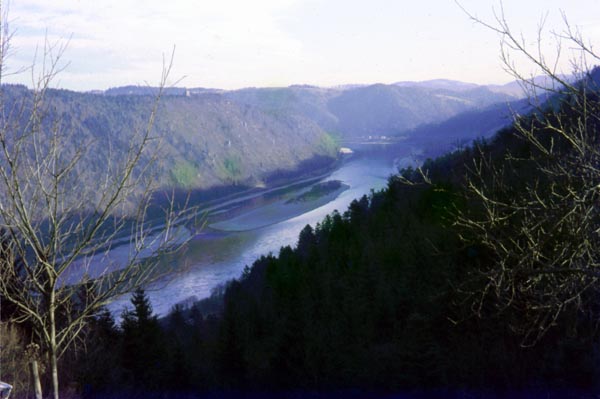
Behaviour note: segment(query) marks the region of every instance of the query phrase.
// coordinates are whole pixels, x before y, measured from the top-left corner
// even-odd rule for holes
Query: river
[[[214,288],[232,279],[239,277],[246,265],[251,265],[259,256],[271,253],[277,254],[281,246],[296,245],[298,235],[302,228],[308,224],[314,225],[335,210],[342,212],[346,210],[351,201],[373,190],[380,190],[386,186],[388,177],[396,171],[394,160],[398,161],[400,156],[405,156],[403,163],[410,162],[410,158],[406,156],[407,151],[387,151],[371,148],[352,148],[355,152],[342,165],[320,181],[338,180],[343,183],[345,189],[334,198],[314,209],[282,221],[262,227],[241,231],[223,231],[207,228],[194,237],[174,260],[184,272],[176,274],[171,278],[146,289],[155,313],[165,316],[174,304],[188,302],[208,297]],[[124,297],[116,300],[109,307],[113,313],[120,313],[124,307],[128,306],[129,298]]]

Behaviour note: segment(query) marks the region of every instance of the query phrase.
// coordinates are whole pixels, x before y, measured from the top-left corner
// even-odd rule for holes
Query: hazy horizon
[[[256,86],[243,86],[227,89],[229,88],[201,86],[187,86],[182,83],[172,86],[166,86],[170,89],[200,89],[220,91],[232,91],[250,89],[273,89],[295,87],[311,87],[323,89],[330,89],[343,88],[346,86],[352,86],[365,87],[375,85],[392,85],[400,83],[413,83],[418,84],[439,81],[447,81],[462,84],[482,86],[501,86],[512,83],[517,81],[513,79],[506,82],[496,83],[475,83],[439,77],[435,78],[416,81],[404,80],[398,80],[391,82],[381,82],[375,81],[366,83],[356,82],[350,82],[332,85],[320,85],[301,83],[292,83],[288,85]],[[102,92],[113,89],[128,87],[140,87],[157,88],[158,86],[146,82],[139,84],[126,84],[119,86],[112,86],[104,88],[79,89],[75,88],[70,88],[61,86],[57,87],[52,86],[51,88],[55,88],[61,90],[65,90],[83,93]],[[26,82],[18,82],[9,81],[1,84],[22,84],[31,90],[31,85]]]
[[[350,84],[367,84],[446,79],[483,85],[508,83],[514,79],[503,70],[499,58],[500,36],[471,20],[453,0],[427,0],[408,5],[393,0],[375,0],[367,4],[359,1],[275,0],[204,2],[174,1],[167,4],[158,0],[146,1],[142,6],[135,0],[107,0],[100,2],[73,0],[21,0],[10,3],[8,14],[12,32],[12,56],[7,63],[10,72],[31,65],[37,50],[39,62],[45,38],[51,43],[68,43],[61,66],[66,66],[53,86],[76,91],[104,90],[113,87],[132,85],[154,85],[159,81],[163,56],[176,48],[171,84],[183,78],[176,86],[212,88],[228,90],[251,87],[286,87],[292,85],[332,87]],[[562,32],[561,10],[591,43],[600,39],[600,17],[589,12],[598,4],[595,0],[564,1],[554,0],[522,2],[507,0],[502,3],[507,19],[517,35],[522,33],[529,43],[535,38],[537,24],[545,17],[545,31]],[[472,13],[489,22],[501,4],[497,1],[465,0],[460,3]],[[4,82],[31,85],[32,73],[27,72],[9,77]],[[556,47],[553,38],[544,36],[543,49],[550,58]],[[558,72],[568,73],[571,54],[567,51]],[[538,73],[517,59],[517,64],[527,74]]]

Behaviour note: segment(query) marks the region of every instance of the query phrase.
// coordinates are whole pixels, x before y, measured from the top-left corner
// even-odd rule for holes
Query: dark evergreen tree
[[[159,324],[158,318],[153,313],[151,304],[143,289],[137,289],[132,296],[131,302],[133,306],[133,310],[125,310],[122,315],[121,328],[123,332],[123,339],[122,364],[127,377],[127,383],[137,391],[159,391],[164,389],[166,364],[165,345],[165,338]]]
[[[122,335],[117,326],[114,319],[108,309],[104,308],[99,313],[91,322],[88,329],[89,333],[86,338],[86,344],[87,350],[84,356],[79,360],[78,365],[79,380],[82,381],[83,392],[84,396],[90,395],[95,392],[113,392],[119,389],[123,379],[121,364]]]

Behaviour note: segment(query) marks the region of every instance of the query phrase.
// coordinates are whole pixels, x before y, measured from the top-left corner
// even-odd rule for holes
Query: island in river
[[[291,191],[285,190],[274,198],[251,209],[247,209],[236,216],[209,224],[209,228],[225,231],[245,231],[252,230],[275,224],[308,212],[332,201],[341,193],[351,187],[338,180],[329,180],[324,182],[319,182],[307,188]],[[222,216],[221,213],[215,216]]]

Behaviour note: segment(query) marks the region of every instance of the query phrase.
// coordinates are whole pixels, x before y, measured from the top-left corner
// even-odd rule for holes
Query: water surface
[[[215,287],[227,281],[240,276],[245,266],[250,265],[258,258],[269,253],[277,254],[282,246],[295,245],[299,233],[306,224],[314,225],[335,210],[342,212],[346,210],[351,201],[371,192],[385,187],[389,176],[396,171],[394,167],[394,160],[398,161],[398,152],[394,156],[382,151],[358,151],[344,163],[321,181],[338,180],[347,186],[344,191],[317,208],[280,222],[263,227],[244,231],[221,231],[214,229],[206,229],[192,239],[184,251],[171,261],[177,263],[177,267],[182,267],[184,271],[148,289],[148,294],[155,312],[162,315],[166,314],[174,304],[200,299],[207,297]],[[110,307],[115,313],[128,305],[128,298],[121,298],[113,303]],[[249,213],[260,214],[254,207]]]

